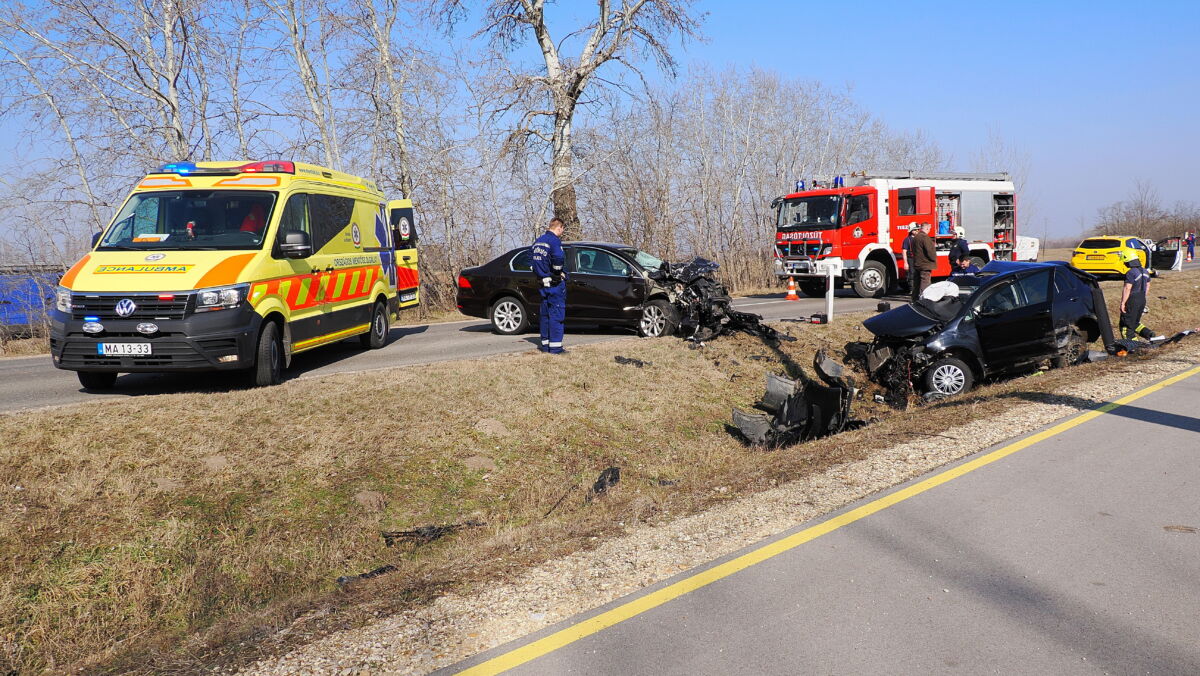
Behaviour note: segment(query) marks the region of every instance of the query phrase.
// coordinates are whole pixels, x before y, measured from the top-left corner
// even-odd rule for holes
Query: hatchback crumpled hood
[[[877,336],[884,337],[909,338],[922,335],[938,327],[940,322],[925,316],[918,312],[911,305],[907,304],[866,319],[863,323],[866,328]]]

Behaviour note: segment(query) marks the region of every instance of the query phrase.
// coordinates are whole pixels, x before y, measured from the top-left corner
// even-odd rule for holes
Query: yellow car
[[[1111,275],[1124,276],[1129,269],[1123,261],[1122,254],[1126,251],[1134,251],[1147,271],[1151,268],[1149,250],[1144,242],[1139,238],[1130,236],[1098,236],[1086,239],[1075,248],[1071,261],[1072,266],[1099,276]]]

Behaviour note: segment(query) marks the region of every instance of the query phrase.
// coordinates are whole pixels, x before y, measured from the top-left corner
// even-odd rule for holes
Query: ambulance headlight
[[[249,284],[236,286],[204,289],[197,292],[195,312],[203,312],[233,308],[237,306],[245,299]]]
[[[70,313],[72,309],[71,295],[71,291],[64,287],[60,286],[56,288],[55,300],[56,308],[59,312]]]

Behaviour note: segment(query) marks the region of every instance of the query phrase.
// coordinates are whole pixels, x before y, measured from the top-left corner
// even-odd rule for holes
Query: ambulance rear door
[[[387,207],[395,250],[397,279],[396,285],[400,308],[413,307],[419,303],[419,281],[417,244],[418,236],[411,200],[391,200]]]

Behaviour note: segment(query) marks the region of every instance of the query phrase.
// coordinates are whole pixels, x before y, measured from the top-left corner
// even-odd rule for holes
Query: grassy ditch
[[[877,422],[861,430],[775,452],[746,449],[726,432],[730,406],[749,407],[762,392],[764,373],[781,370],[783,359],[808,366],[814,349],[867,337],[857,321],[847,319],[828,326],[779,324],[801,339],[776,351],[747,336],[722,337],[703,350],[690,350],[677,339],[629,339],[575,349],[564,358],[525,354],[291,382],[268,390],[172,395],[0,417],[0,665],[0,673],[193,670],[288,645],[278,628],[304,626],[304,633],[348,626],[428,599],[448,588],[468,589],[582,547],[634,523],[667,519],[872,453],[871,449],[949,428],[967,417],[1002,416],[1012,396],[1035,397],[1065,383],[1136,365],[1117,359],[995,385],[939,405],[897,413],[865,397],[854,413]],[[1186,272],[1153,283],[1151,325],[1162,332],[1200,324],[1200,273]],[[485,524],[433,542],[386,546],[379,532],[472,519]],[[622,483],[601,498],[587,500],[587,486],[611,464],[622,468]],[[396,567],[390,574],[340,587],[335,580],[386,565]],[[614,364],[616,354],[650,361],[642,368]]]

